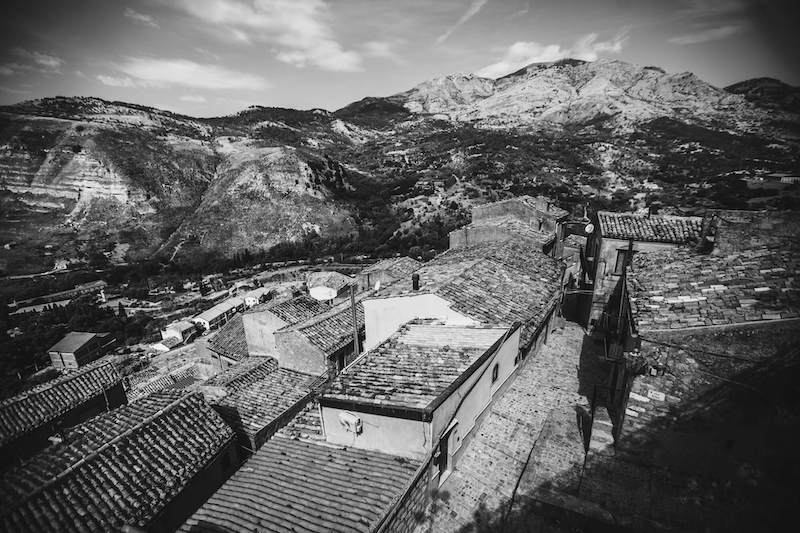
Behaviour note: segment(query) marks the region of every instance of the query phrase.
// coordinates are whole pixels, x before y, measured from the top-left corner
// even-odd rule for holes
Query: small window
[[[498,378],[499,372],[499,363],[496,363],[493,368],[492,373],[492,383],[496,382]]]

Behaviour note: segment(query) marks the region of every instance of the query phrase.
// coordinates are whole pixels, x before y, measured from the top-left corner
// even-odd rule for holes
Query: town
[[[46,351],[50,360],[17,376],[13,395],[0,402],[0,528],[4,531],[151,531],[158,532],[313,531],[412,532],[491,531],[631,531],[776,529],[799,502],[793,484],[798,468],[793,437],[799,428],[797,383],[800,342],[800,288],[797,284],[800,216],[791,211],[708,209],[700,216],[687,216],[674,209],[572,214],[547,197],[519,196],[474,206],[469,223],[449,233],[449,248],[432,258],[397,256],[337,263],[336,258],[242,268],[231,276],[186,280],[178,293],[166,284],[136,298],[114,294],[105,281],[89,282],[27,302],[17,302],[10,316],[53,311],[79,297],[124,316],[147,316],[159,329],[128,342],[111,331],[69,331]],[[158,304],[170,294],[171,308]]]

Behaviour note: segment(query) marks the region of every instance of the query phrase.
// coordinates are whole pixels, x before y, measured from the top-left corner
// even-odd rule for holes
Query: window
[[[492,371],[492,383],[496,382],[498,378],[499,372],[499,363],[496,363],[493,368]]]
[[[628,249],[618,249],[617,254],[614,272],[615,275],[621,275],[625,268],[625,266],[629,264],[630,257],[629,255],[630,253]]]

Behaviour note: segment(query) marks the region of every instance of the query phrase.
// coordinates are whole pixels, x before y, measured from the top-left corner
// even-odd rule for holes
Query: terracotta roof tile
[[[101,415],[68,431],[65,442],[52,446],[26,463],[5,473],[0,484],[0,530],[15,532],[66,531],[118,531],[125,523],[144,529],[199,470],[205,467],[233,437],[232,431],[198,394],[188,394],[172,391],[152,395],[140,402]]]
[[[504,328],[449,326],[411,323],[401,327],[399,331],[375,348],[366,353],[338,375],[322,398],[323,405],[326,399],[348,400],[368,404],[425,409],[436,400],[508,331]]]
[[[203,385],[218,387],[223,387],[231,392],[235,392],[265,378],[279,367],[276,359],[269,357],[250,357],[232,366],[206,381]]]
[[[519,237],[526,239],[541,247],[545,246],[555,240],[556,236],[554,232],[550,233],[538,230],[529,224],[512,215],[481,219],[473,222],[462,228],[469,229],[492,228],[497,228]],[[458,229],[453,231],[459,231]]]
[[[700,255],[684,249],[658,253],[636,254],[628,277],[628,285],[632,301],[632,310],[640,331],[706,326],[800,317],[800,287],[795,276],[800,268],[800,248],[796,245],[792,247],[760,248],[724,255]]]
[[[208,341],[208,348],[218,354],[233,360],[239,361],[249,356],[244,324],[241,314],[237,314],[222,326]]]
[[[296,532],[370,532],[396,497],[401,495],[419,467],[417,462],[380,453],[350,448],[342,449],[275,436],[268,442],[181,527],[179,531],[196,533],[225,531]]]
[[[268,306],[268,311],[289,325],[295,324],[308,319],[328,309],[327,305],[306,295],[302,295],[291,299]]]
[[[361,274],[386,271],[393,279],[397,279],[405,277],[409,275],[414,271],[421,266],[421,262],[409,257],[402,256],[400,257],[384,259],[366,267],[361,272]]]
[[[619,213],[600,211],[598,215],[600,230],[603,237],[619,239],[682,244],[700,240],[702,228],[702,218],[665,215],[651,215],[627,213]]]
[[[35,430],[66,412],[92,399],[121,382],[122,378],[113,363],[107,360],[99,360],[82,367],[75,371],[65,373],[57,378],[37,386],[18,395],[0,402],[0,445],[4,445],[26,433]]]
[[[310,394],[310,386],[316,377],[289,369],[278,368],[261,379],[230,394],[224,396],[212,402],[223,417],[235,430],[254,440],[257,434]]]

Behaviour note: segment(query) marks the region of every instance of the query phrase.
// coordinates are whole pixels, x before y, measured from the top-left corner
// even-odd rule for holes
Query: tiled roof
[[[330,288],[337,291],[348,285],[352,284],[355,281],[350,277],[335,271],[325,271],[323,272],[310,272],[307,276],[307,284],[309,288],[321,286]]]
[[[278,331],[294,330],[307,338],[310,343],[324,353],[330,355],[349,343],[353,343],[353,324],[352,309],[348,300],[323,313],[301,323],[285,327]],[[359,299],[356,303],[356,319],[359,332],[364,330],[364,310],[363,305]]]
[[[519,199],[541,211],[550,215],[557,219],[560,219],[568,216],[569,212],[557,206],[550,198],[543,196],[532,197],[528,196],[521,196]],[[549,209],[547,208],[549,203]]]
[[[322,398],[323,405],[329,399],[349,400],[357,403],[406,408],[425,409],[446,393],[449,386],[459,378],[508,331],[503,328],[449,326],[411,323],[404,326],[396,333],[377,347],[369,351],[338,375]]]
[[[417,272],[420,277],[420,290],[415,292],[410,279],[402,279],[388,285],[377,293],[377,297],[406,296],[427,293],[433,293],[449,301],[453,309],[485,324],[508,325],[516,321],[527,323],[538,324],[551,309],[559,295],[562,267],[560,262],[522,243],[508,241],[500,243],[490,243],[449,250],[422,266]]]
[[[529,240],[541,246],[543,246],[555,240],[555,233],[551,233],[540,231],[529,224],[512,215],[488,218],[476,221],[464,227],[465,229],[498,228],[513,233],[521,237]]]
[[[660,242],[682,244],[700,240],[702,228],[702,218],[665,215],[653,215],[626,213],[619,213],[600,211],[598,217],[602,236],[606,238],[625,239],[632,239],[638,241]]]
[[[276,532],[371,532],[394,500],[401,495],[420,465],[411,460],[359,449],[341,449],[276,436],[269,441],[179,529],[183,532],[258,531],[263,533]]]
[[[392,278],[396,279],[408,276],[422,264],[418,261],[409,257],[403,256],[399,257],[384,259],[366,267],[361,272],[361,274],[386,271]]]
[[[565,247],[571,247],[578,248],[582,246],[585,247],[587,242],[587,238],[586,237],[574,234],[570,234],[565,238],[563,242]]]
[[[314,400],[305,405],[284,427],[279,430],[276,434],[289,438],[320,442],[326,440],[322,427],[318,402]]]
[[[37,386],[18,395],[0,402],[0,445],[4,445],[26,433],[34,430],[118,384],[122,379],[112,362],[105,360],[100,360],[84,366],[75,371],[66,373],[55,379]]]
[[[269,312],[290,325],[306,320],[328,309],[329,306],[307,295],[302,295],[270,306],[267,310]]]
[[[84,332],[69,332],[59,341],[48,350],[48,352],[52,351],[57,352],[72,353],[79,349],[95,337],[96,333]]]
[[[237,314],[222,326],[208,341],[208,348],[218,354],[233,360],[239,361],[245,358],[249,355],[244,325],[241,315]]]
[[[213,402],[222,416],[237,432],[241,432],[253,439],[262,430],[288,410],[310,394],[310,384],[316,380],[316,376],[312,376],[288,369],[278,368],[260,380],[240,389],[236,392],[224,396]]]
[[[640,331],[706,326],[800,317],[800,286],[795,275],[800,269],[800,248],[796,246],[787,248],[761,248],[725,255],[699,255],[687,250],[635,255],[628,279],[634,317]]]
[[[152,395],[140,402],[101,415],[70,430],[63,443],[52,446],[26,463],[4,474],[0,488],[0,530],[12,532],[69,531],[117,531],[126,524],[144,528],[177,495],[194,475],[208,464],[233,437],[232,431],[198,394],[187,394],[171,391]]]
[[[278,368],[278,363],[273,357],[250,357],[232,366],[208,380],[203,384],[208,386],[223,387],[229,391],[234,392],[246,387],[251,384],[263,379]]]

